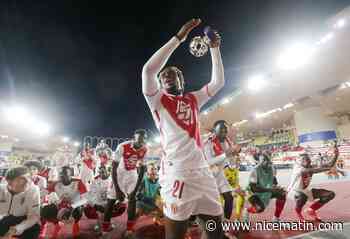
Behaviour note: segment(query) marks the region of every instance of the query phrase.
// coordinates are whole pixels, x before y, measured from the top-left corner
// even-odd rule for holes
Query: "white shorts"
[[[164,215],[173,220],[182,221],[187,219],[192,215],[205,214],[203,215],[220,216],[223,212],[222,206],[220,203],[220,195],[214,177],[207,167],[202,169],[194,170],[188,170],[185,174],[183,171],[179,177],[168,177],[166,176],[160,180],[161,190],[161,196],[165,203],[164,208]],[[171,210],[176,207],[176,210]]]
[[[231,186],[227,180],[225,176],[223,171],[220,171],[220,172],[215,175],[214,175],[217,186],[220,193],[221,194],[228,192],[232,192],[233,190]]]
[[[136,171],[134,172],[130,172],[121,174],[117,174],[118,180],[118,185],[120,189],[125,195],[126,196],[132,192],[133,192],[135,188],[137,183],[138,175]],[[109,187],[108,185],[107,198],[110,199],[116,199],[116,193],[114,185],[113,180],[110,180]]]

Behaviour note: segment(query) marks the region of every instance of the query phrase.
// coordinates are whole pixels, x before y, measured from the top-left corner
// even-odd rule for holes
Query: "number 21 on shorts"
[[[173,186],[172,193],[173,197],[180,199],[181,199],[184,185],[184,182],[177,180],[175,180]]]

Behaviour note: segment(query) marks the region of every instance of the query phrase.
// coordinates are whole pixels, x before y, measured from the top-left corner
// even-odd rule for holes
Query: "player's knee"
[[[82,215],[82,208],[78,208],[74,209],[72,213],[72,217],[73,217],[75,221],[79,221],[81,219]]]

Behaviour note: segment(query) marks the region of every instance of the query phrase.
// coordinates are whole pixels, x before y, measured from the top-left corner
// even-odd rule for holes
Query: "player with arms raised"
[[[204,155],[199,130],[199,109],[224,86],[224,70],[219,47],[221,40],[216,32],[209,43],[212,62],[212,72],[211,81],[200,90],[184,94],[184,78],[182,72],[175,66],[164,67],[168,59],[177,47],[186,40],[189,33],[200,24],[201,19],[192,19],[182,26],[178,33],[173,37],[153,55],[143,67],[142,78],[142,84],[143,92],[161,136],[161,142],[164,153],[161,163],[160,177],[161,191],[161,196],[165,203],[164,207],[166,236],[167,239],[184,238],[187,228],[187,223],[190,216],[195,214],[202,222],[213,220],[219,225],[223,211],[219,199],[219,192]],[[220,227],[213,232],[206,231],[207,238],[223,238],[223,233]],[[159,78],[161,87],[157,84]]]

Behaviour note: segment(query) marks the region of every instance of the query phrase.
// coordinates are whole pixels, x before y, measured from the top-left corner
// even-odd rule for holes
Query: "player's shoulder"
[[[128,140],[123,142],[117,145],[119,146],[116,148],[121,148],[125,146],[130,145],[132,144],[132,140]]]
[[[77,177],[72,177],[72,182],[77,183],[83,183],[81,179]]]

